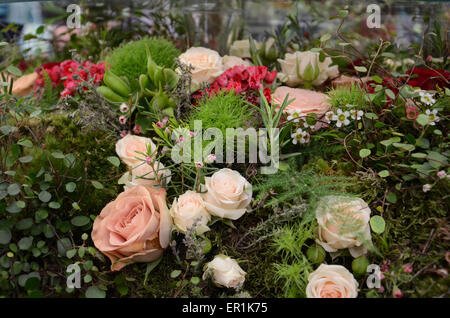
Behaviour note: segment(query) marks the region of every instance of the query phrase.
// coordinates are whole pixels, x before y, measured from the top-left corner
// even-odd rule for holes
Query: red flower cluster
[[[443,70],[433,70],[415,67],[416,68],[410,69],[407,73],[408,75],[412,75],[412,78],[406,83],[413,87],[419,87],[423,90],[435,90],[438,85],[440,88],[449,87],[450,77],[450,72]]]
[[[214,95],[220,91],[224,90],[229,91],[233,90],[238,94],[245,94],[248,101],[256,105],[259,103],[259,91],[262,87],[266,99],[270,102],[271,100],[271,92],[269,88],[263,88],[264,83],[270,85],[276,78],[277,74],[276,70],[269,72],[266,66],[254,66],[246,67],[242,65],[231,68],[226,71],[210,85],[211,86],[205,89],[209,96]],[[194,99],[198,99],[202,97],[205,91],[200,91],[193,95]]]
[[[43,71],[46,71],[54,87],[62,84],[64,88],[60,94],[62,98],[69,95],[73,96],[77,87],[77,83],[88,80],[89,77],[92,78],[95,84],[99,84],[103,79],[105,68],[105,64],[104,62],[97,64],[87,61],[85,61],[81,64],[72,60],[67,60],[60,62],[46,63],[36,70],[39,76],[35,84],[42,87],[45,83],[43,75]]]

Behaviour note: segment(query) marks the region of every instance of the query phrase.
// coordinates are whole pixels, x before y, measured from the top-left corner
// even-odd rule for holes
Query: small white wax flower
[[[440,118],[437,114],[438,111],[436,109],[432,110],[427,109],[425,112],[429,119],[429,123],[432,127],[433,126],[437,123],[435,122],[439,122]]]
[[[423,186],[423,192],[425,193],[430,191],[432,186],[430,184],[426,184],[424,185]]]
[[[340,109],[338,109],[336,114],[333,119],[334,120],[336,121],[336,125],[337,127],[341,127],[343,125],[345,126],[349,124],[350,122],[348,118],[350,115],[351,114],[347,111],[345,111],[345,112]]]

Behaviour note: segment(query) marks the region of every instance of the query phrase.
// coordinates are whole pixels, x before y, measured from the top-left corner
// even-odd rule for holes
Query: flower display
[[[204,200],[206,208],[210,214],[222,218],[236,220],[243,216],[246,211],[246,207],[250,204],[252,197],[252,187],[250,183],[236,171],[225,168],[216,172],[210,177],[206,177],[204,186],[207,192],[204,195]]]
[[[316,270],[309,275],[308,280],[308,284],[306,288],[306,294],[308,298],[356,298],[358,294],[358,283],[350,272],[344,267],[340,265],[331,265],[321,264]]]
[[[245,279],[246,272],[242,270],[237,261],[229,257],[221,254],[215,256],[213,260],[205,265],[205,271],[203,275],[203,279],[205,279],[210,276],[211,276],[213,282],[218,285],[229,288],[233,288],[239,290],[243,286]]]
[[[66,60],[59,63],[46,63],[36,70],[38,77],[35,82],[36,86],[43,87],[45,83],[43,72],[47,73],[52,85],[57,86],[62,83],[64,89],[60,92],[61,97],[73,96],[78,85],[82,80],[87,81],[90,77],[95,85],[99,85],[103,79],[105,71],[105,64],[104,62],[97,64],[87,61],[80,63],[73,60]]]
[[[331,57],[326,57],[324,61],[320,61],[318,52],[305,51],[307,52],[304,52],[287,53],[283,59],[277,59],[281,66],[281,72],[277,75],[281,81],[292,87],[302,84],[311,84],[315,86],[321,85],[328,79],[336,78],[339,74],[338,66],[331,66],[332,62]]]
[[[129,264],[137,262],[149,262],[159,258],[169,243],[172,221],[170,214],[165,201],[166,195],[166,191],[163,189],[156,190],[145,186],[137,186],[123,192],[113,201],[106,205],[99,215],[95,219],[92,232],[92,239],[96,247],[112,261],[111,270],[119,270]]]
[[[335,252],[340,249],[349,249],[350,254],[356,258],[368,252],[365,246],[371,242],[371,238],[369,222],[371,211],[367,204],[362,199],[349,197],[337,196],[325,196],[319,202],[315,214],[319,226],[317,243],[321,245],[327,252]]]
[[[173,218],[176,228],[183,233],[191,229],[195,231],[196,233],[201,235],[205,232],[210,230],[207,224],[210,220],[211,216],[206,209],[205,204],[201,195],[193,191],[188,191],[176,199],[175,199],[170,210],[171,215]]]

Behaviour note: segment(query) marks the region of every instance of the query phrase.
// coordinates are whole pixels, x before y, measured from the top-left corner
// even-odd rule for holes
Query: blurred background
[[[340,9],[347,8],[349,15],[341,32],[362,48],[370,44],[373,39],[380,37],[402,48],[420,43],[423,32],[431,29],[437,21],[448,37],[450,14],[450,3],[445,1],[399,1],[387,0],[383,1],[331,0],[300,1],[278,0],[231,0],[227,1],[213,0],[110,0],[29,1],[23,2],[1,0],[0,4],[0,41],[13,42],[17,44],[15,55],[29,58],[48,59],[69,57],[71,49],[77,49],[81,55],[84,51],[99,58],[110,48],[124,41],[148,35],[165,37],[174,40],[180,48],[199,45],[209,47],[225,54],[234,40],[247,38],[250,34],[255,40],[261,41],[271,36],[277,37],[282,41],[295,43],[296,46],[309,46],[311,40],[324,34],[335,32],[339,27],[340,19],[329,19],[338,14]],[[378,4],[380,8],[381,28],[367,28],[368,4]],[[69,28],[67,24],[68,18],[73,22],[74,11],[66,10],[71,3],[80,7],[80,28]]]

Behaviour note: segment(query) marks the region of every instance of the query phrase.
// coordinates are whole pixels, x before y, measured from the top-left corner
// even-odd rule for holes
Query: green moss
[[[113,50],[106,60],[106,64],[111,66],[112,71],[117,75],[127,77],[133,88],[137,88],[139,75],[147,73],[147,57],[146,48],[148,45],[152,58],[157,65],[169,68],[174,68],[174,59],[180,55],[180,51],[175,47],[173,43],[167,40],[158,38],[151,38],[147,37],[140,40],[130,42],[120,47]]]

